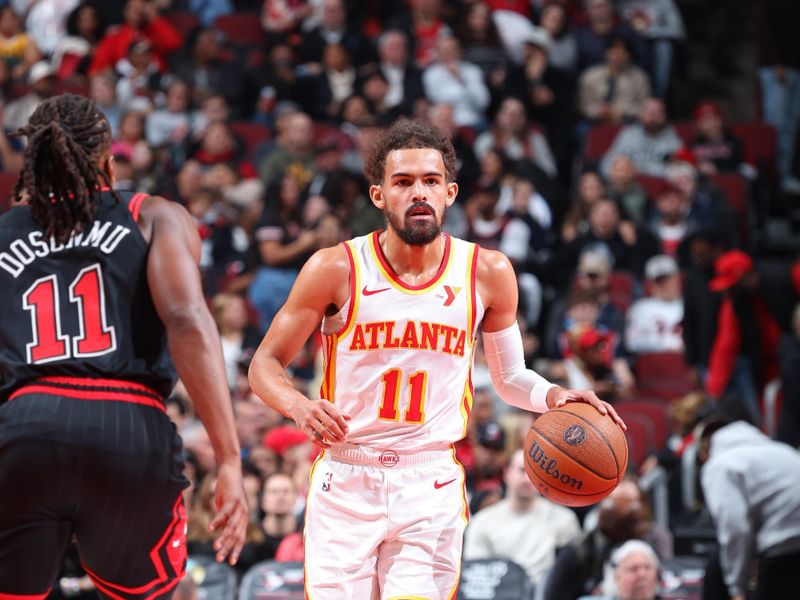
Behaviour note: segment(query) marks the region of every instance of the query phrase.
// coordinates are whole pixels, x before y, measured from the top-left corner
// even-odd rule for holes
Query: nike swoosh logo
[[[387,291],[391,289],[390,287],[376,289],[372,290],[368,290],[366,286],[364,286],[363,290],[362,288],[362,293],[364,296],[368,296],[376,294]]]
[[[434,487],[435,489],[439,489],[450,484],[451,483],[452,483],[457,479],[452,479],[450,480],[445,482],[439,483],[437,479],[434,482]]]

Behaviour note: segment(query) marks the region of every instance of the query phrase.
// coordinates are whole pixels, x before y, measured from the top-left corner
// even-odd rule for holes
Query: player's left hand
[[[218,535],[213,546],[216,553],[216,560],[221,563],[227,559],[230,565],[235,565],[244,544],[248,519],[248,509],[240,465],[224,464],[219,466],[216,481],[214,503],[215,515],[209,526],[209,532],[217,531]]]
[[[561,388],[554,388],[552,396],[552,408],[562,407],[568,402],[583,402],[593,405],[602,415],[608,415],[625,431],[627,428],[624,422],[619,416],[613,407],[608,403],[599,399],[593,390],[577,390]]]

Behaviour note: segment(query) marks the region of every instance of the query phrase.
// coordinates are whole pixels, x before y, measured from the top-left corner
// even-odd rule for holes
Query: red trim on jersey
[[[50,589],[48,591],[42,594],[16,594],[0,593],[0,600],[43,600],[49,595]]]
[[[352,249],[347,242],[340,242],[345,249],[349,264],[350,270],[350,283],[349,281],[350,293],[349,306],[347,319],[340,330],[335,333],[335,336],[339,336],[349,328],[355,318],[356,306],[359,291],[357,288],[358,284],[357,269],[355,259],[353,255]]]
[[[139,600],[149,600],[162,595],[176,586],[184,576],[185,570],[185,560],[172,576],[168,575],[164,562],[164,556],[169,552],[166,547],[173,538],[173,534],[177,531],[182,538],[185,552],[185,535],[186,515],[183,509],[183,496],[179,494],[172,510],[173,517],[161,537],[150,552],[149,556],[157,574],[157,578],[146,584],[135,588],[114,584],[103,579],[82,563],[82,566],[97,588],[115,600],[131,600],[132,596],[140,597]]]
[[[472,264],[470,266],[470,285],[471,303],[469,319],[472,329],[470,333],[474,340],[477,333],[477,271],[478,255],[480,247],[478,244],[474,244],[474,248],[472,260]]]
[[[165,409],[161,396],[149,387],[136,383],[123,380],[82,378],[74,377],[45,377],[16,389],[9,397],[9,401],[24,394],[45,394],[56,395],[85,400],[120,401],[154,407],[164,411]]]
[[[59,384],[63,385],[89,387],[101,387],[124,388],[137,391],[146,394],[161,397],[158,393],[149,387],[142,384],[126,380],[95,378],[89,378],[62,376],[47,376],[37,380],[38,382]]]
[[[135,193],[130,199],[128,204],[128,208],[132,215],[134,221],[138,221],[139,214],[142,202],[149,195],[142,193]]]
[[[371,240],[375,253],[383,268],[390,277],[392,281],[402,288],[412,291],[424,290],[436,283],[443,274],[449,263],[451,248],[451,239],[448,234],[444,234],[445,243],[444,254],[440,265],[437,271],[429,281],[419,285],[412,286],[402,281],[386,258],[378,239],[380,231],[374,231],[371,236]]]

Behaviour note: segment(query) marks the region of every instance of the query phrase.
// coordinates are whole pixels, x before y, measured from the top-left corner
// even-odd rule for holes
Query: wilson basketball
[[[623,430],[608,415],[604,416],[591,405],[581,402],[570,402],[562,407],[553,409],[538,417],[526,435],[524,454],[526,473],[542,496],[554,502],[567,506],[584,506],[596,503],[608,495],[623,478],[628,463],[628,448]]]

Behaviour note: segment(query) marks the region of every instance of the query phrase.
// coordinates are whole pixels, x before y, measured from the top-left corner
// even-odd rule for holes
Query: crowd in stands
[[[697,443],[692,432],[712,403],[732,393],[742,401],[748,420],[782,442],[800,446],[800,262],[759,254],[767,200],[774,195],[800,193],[793,162],[800,112],[800,56],[791,29],[800,19],[794,0],[759,1],[759,77],[763,122],[746,125],[726,114],[719,102],[697,96],[690,114],[674,114],[674,90],[688,38],[679,0],[127,0],[6,0],[0,3],[0,211],[9,209],[8,191],[22,165],[23,141],[13,135],[45,97],[65,92],[89,95],[111,122],[118,188],[162,196],[186,206],[201,232],[204,287],[220,332],[253,515],[238,575],[264,560],[302,561],[303,498],[315,446],[250,391],[246,375],[249,358],[287,296],[301,266],[315,251],[385,226],[369,199],[362,155],[386,125],[404,114],[426,120],[450,134],[458,156],[459,199],[446,214],[445,231],[506,253],[517,271],[521,302],[519,318],[528,365],[562,385],[592,389],[630,414],[631,468],[644,478],[658,467],[668,472],[670,524],[689,517],[681,486],[686,449]],[[522,441],[532,418],[497,404],[484,361],[476,352],[476,392],[468,436],[456,448],[466,472],[472,523],[466,531],[465,560],[496,556],[514,560],[552,600],[600,594],[608,598],[655,598],[659,562],[673,557],[672,531],[655,520],[634,475],[590,513],[566,509],[539,498],[522,469]],[[213,555],[207,526],[215,474],[210,443],[181,384],[166,404],[184,439],[187,461],[190,555]],[[319,338],[309,343],[290,369],[297,386],[310,395],[319,387],[321,353]],[[85,583],[76,564],[65,566],[63,594],[76,598]]]

